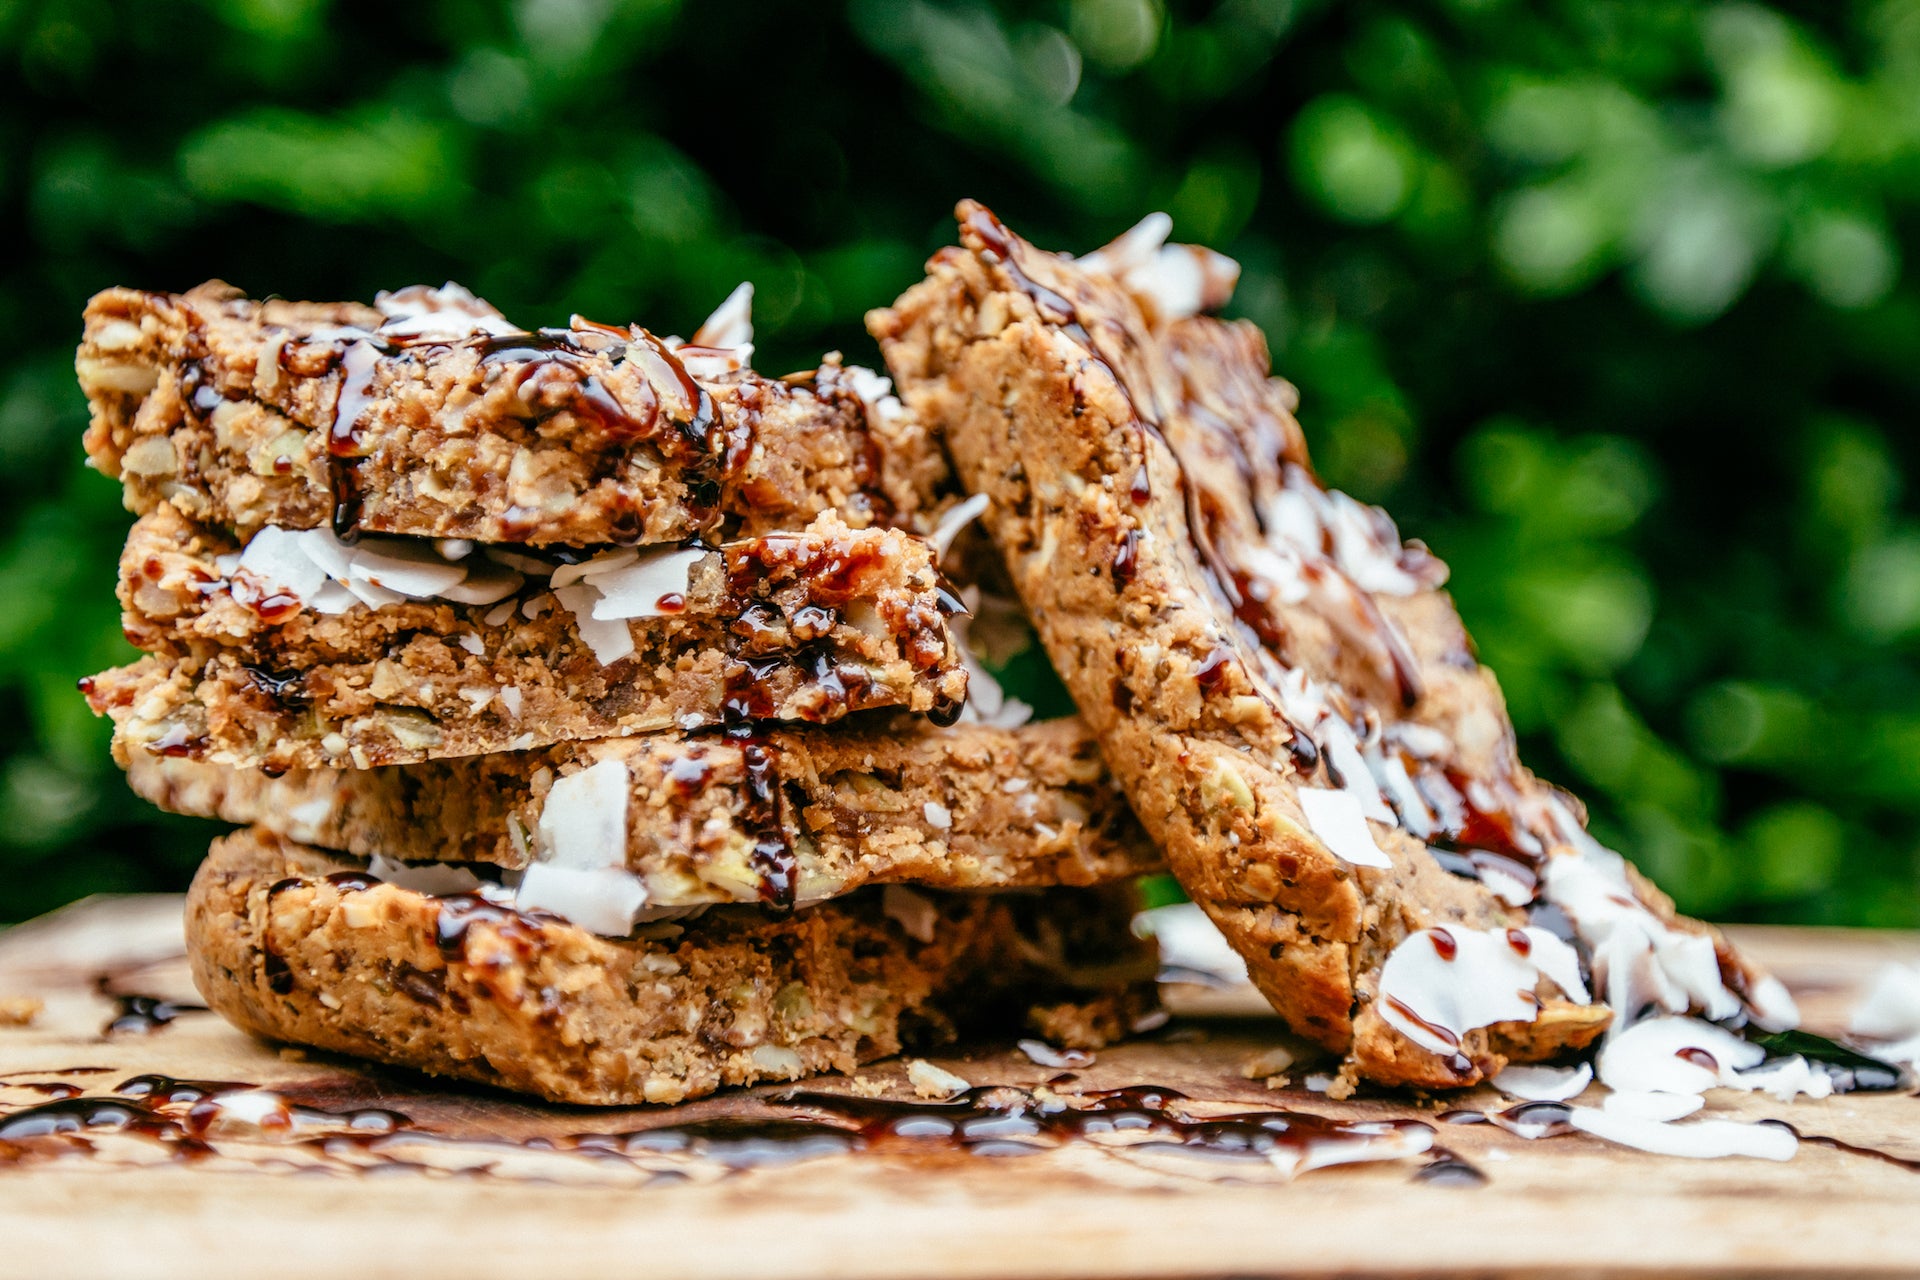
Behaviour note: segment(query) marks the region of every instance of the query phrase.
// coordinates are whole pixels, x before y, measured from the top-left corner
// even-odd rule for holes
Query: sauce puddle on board
[[[844,1155],[1006,1159],[1066,1150],[1211,1180],[1284,1179],[1329,1165],[1406,1159],[1430,1153],[1434,1130],[1416,1120],[1344,1120],[1281,1109],[1243,1110],[1209,1116],[1195,1112],[1220,1108],[1153,1085],[1075,1093],[982,1086],[945,1101],[881,1099],[795,1088],[758,1098],[760,1114],[709,1116],[622,1130],[524,1137],[458,1122],[440,1127],[385,1107],[317,1106],[301,1101],[302,1088],[262,1089],[238,1082],[189,1080],[142,1073],[101,1091],[56,1081],[0,1081],[0,1167],[26,1168],[75,1161],[131,1167],[165,1164],[343,1176],[406,1171],[545,1182],[640,1185],[714,1179],[744,1170]],[[1478,1175],[1450,1153],[1437,1153],[1417,1177],[1454,1184]],[[35,1099],[10,1107],[12,1089]]]

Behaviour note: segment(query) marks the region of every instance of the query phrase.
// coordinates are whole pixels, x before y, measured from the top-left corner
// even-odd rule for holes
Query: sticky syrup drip
[[[510,1179],[551,1177],[562,1164],[623,1181],[675,1183],[703,1165],[723,1173],[857,1153],[896,1159],[953,1153],[980,1158],[1034,1155],[1069,1146],[1094,1146],[1123,1159],[1156,1151],[1290,1173],[1355,1160],[1392,1160],[1420,1154],[1430,1147],[1432,1128],[1414,1120],[1349,1121],[1289,1110],[1256,1109],[1213,1118],[1195,1117],[1181,1093],[1150,1085],[1075,1094],[1007,1088],[977,1088],[945,1102],[879,1100],[797,1089],[769,1097],[762,1115],[690,1118],[636,1129],[523,1137],[485,1132],[446,1133],[388,1107],[340,1106],[338,1089],[258,1088],[241,1083],[142,1074],[125,1079],[109,1093],[88,1096],[64,1084],[50,1100],[0,1112],[0,1168],[28,1168],[63,1158],[130,1164],[219,1162],[277,1172],[304,1170],[348,1176],[408,1170]]]

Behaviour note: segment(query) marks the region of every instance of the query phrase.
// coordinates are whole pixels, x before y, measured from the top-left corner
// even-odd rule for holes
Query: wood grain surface
[[[1299,1068],[1281,1089],[1246,1074],[1284,1038],[1248,992],[1171,992],[1183,1013],[1154,1036],[1100,1053],[1063,1091],[1150,1083],[1184,1091],[1200,1116],[1278,1107],[1332,1117],[1425,1119],[1444,1145],[1487,1176],[1482,1186],[1415,1180],[1424,1158],[1316,1170],[1291,1178],[1247,1172],[1247,1161],[1167,1160],[1085,1142],[1005,1159],[924,1143],[750,1167],[676,1154],[596,1158],[567,1135],[628,1133],[655,1125],[786,1114],[760,1089],[678,1108],[613,1112],[551,1107],[251,1041],[207,1013],[186,1013],[147,1034],[103,1032],[119,1008],[109,992],[189,999],[175,898],[95,900],[0,935],[0,997],[37,996],[46,1006],[28,1027],[0,1028],[0,1121],[75,1088],[99,1098],[139,1073],[255,1084],[326,1113],[377,1106],[402,1115],[406,1161],[361,1168],[275,1130],[228,1124],[208,1159],[174,1160],[164,1144],[110,1133],[77,1142],[0,1142],[0,1275],[42,1276],[661,1277],[1063,1277],[1280,1275],[1833,1276],[1920,1274],[1920,1175],[1889,1163],[1803,1143],[1792,1161],[1660,1159],[1576,1134],[1528,1142],[1493,1125],[1439,1125],[1436,1109],[1507,1106],[1489,1089],[1436,1101],[1366,1098],[1339,1105],[1303,1087]],[[1837,1030],[1864,982],[1888,959],[1920,960],[1914,934],[1747,929],[1740,939],[1793,986],[1814,1029]],[[1709,1098],[1709,1114],[1785,1118],[1800,1129],[1920,1159],[1920,1100],[1899,1093],[1786,1103],[1722,1092]],[[973,1083],[1033,1087],[1058,1074],[1002,1043],[934,1060]],[[856,1085],[866,1093],[909,1097],[903,1065],[875,1066]],[[412,1150],[407,1134],[447,1140]],[[846,1092],[857,1083],[831,1078],[818,1087]]]

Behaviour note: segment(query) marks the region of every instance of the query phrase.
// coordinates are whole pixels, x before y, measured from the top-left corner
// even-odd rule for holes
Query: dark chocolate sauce
[[[176,723],[167,727],[164,732],[147,744],[147,751],[170,758],[196,757],[208,747],[210,741],[206,735],[192,733],[185,725]]]
[[[16,1081],[0,1084],[0,1088],[23,1090],[58,1100],[81,1096],[86,1091],[81,1086],[62,1081]]]
[[[271,585],[245,568],[239,568],[228,578],[228,591],[234,601],[250,611],[265,625],[272,626],[281,624],[300,612],[303,606],[299,597]]]
[[[777,784],[777,754],[765,741],[749,736],[741,744],[745,784],[745,824],[755,840],[749,862],[759,878],[758,892],[762,902],[779,910],[791,910],[796,899],[798,862],[789,838],[781,791]]]
[[[0,1169],[57,1157],[110,1157],[110,1136],[157,1144],[176,1162],[216,1156],[266,1169],[361,1175],[402,1171],[434,1172],[429,1153],[440,1151],[470,1176],[500,1175],[518,1154],[541,1160],[569,1159],[674,1179],[691,1162],[733,1171],[857,1153],[899,1157],[942,1152],[990,1158],[1029,1155],[1087,1142],[1123,1158],[1158,1151],[1295,1171],[1358,1159],[1392,1159],[1421,1154],[1430,1142],[1431,1127],[1413,1120],[1345,1121],[1294,1111],[1259,1109],[1201,1118],[1179,1091],[1148,1085],[1073,1094],[1008,1087],[977,1088],[944,1102],[872,1099],[800,1089],[772,1095],[762,1115],[694,1118],[631,1130],[524,1137],[446,1133],[392,1109],[338,1105],[343,1091],[332,1087],[259,1089],[247,1084],[143,1074],[124,1079],[109,1095],[85,1096],[77,1086],[60,1085],[63,1096],[0,1114]],[[1072,1084],[1071,1073],[1055,1077],[1050,1086]]]
[[[128,1034],[145,1035],[158,1031],[184,1014],[208,1011],[205,1006],[171,1001],[162,998],[138,994],[124,994],[102,991],[117,1002],[117,1013],[102,1030],[105,1035]]]
[[[1908,1075],[1899,1066],[1856,1051],[1825,1037],[1801,1030],[1765,1034],[1750,1026],[1745,1033],[1746,1038],[1766,1048],[1769,1058],[1801,1056],[1820,1068],[1829,1078],[1835,1093],[1898,1091],[1904,1087]]]
[[[465,960],[469,932],[477,925],[490,925],[499,937],[529,957],[538,947],[539,925],[556,918],[544,912],[523,911],[493,903],[476,892],[437,897],[434,933],[436,946],[446,961],[455,962]]]
[[[1212,697],[1222,690],[1231,671],[1233,655],[1229,649],[1215,646],[1195,669],[1195,678],[1203,696]]]
[[[1133,582],[1138,570],[1140,531],[1137,527],[1131,527],[1121,537],[1114,551],[1111,566],[1112,581],[1116,590],[1123,590]]]
[[[372,340],[360,340],[350,345],[341,359],[341,381],[328,441],[328,466],[332,505],[331,524],[335,536],[346,542],[358,537],[363,504],[357,465],[366,450],[360,424],[373,398],[371,389],[381,363],[382,351]]]
[[[1784,1129],[1793,1134],[1801,1142],[1872,1159],[1915,1173],[1920,1173],[1920,1158],[1900,1156],[1880,1149],[1850,1143],[1829,1136],[1805,1133],[1785,1120],[1766,1119],[1756,1122]]]
[[[1534,1139],[1558,1136],[1574,1131],[1570,1121],[1571,1109],[1567,1103],[1554,1101],[1532,1101],[1521,1103],[1489,1116],[1487,1120],[1521,1138]]]
[[[1120,1140],[1128,1151],[1160,1149],[1195,1155],[1283,1164],[1307,1162],[1332,1148],[1394,1142],[1431,1127],[1413,1120],[1341,1121],[1309,1113],[1280,1110],[1254,1110],[1211,1119],[1191,1116],[1181,1092],[1149,1084],[1066,1096],[1035,1093],[1009,1087],[977,1087],[944,1102],[908,1102],[797,1090],[776,1096],[774,1101],[828,1118],[858,1134],[863,1145],[880,1149],[931,1143],[977,1156],[1024,1155],[1081,1140]]]
[[[1477,1187],[1487,1185],[1490,1180],[1484,1172],[1450,1150],[1436,1147],[1429,1151],[1429,1162],[1416,1170],[1412,1178],[1415,1183],[1449,1187]]]
[[[293,976],[290,968],[284,958],[269,946],[262,946],[261,957],[262,973],[271,992],[281,995],[290,994],[293,988]]]

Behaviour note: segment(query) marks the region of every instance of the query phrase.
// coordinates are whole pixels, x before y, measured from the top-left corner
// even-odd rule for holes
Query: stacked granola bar
[[[584,321],[530,332],[455,285],[382,295],[373,307],[254,301],[216,283],[177,296],[110,289],[90,303],[77,369],[93,410],[86,449],[138,516],[119,566],[126,635],[146,656],[83,683],[138,791],[164,808],[247,825],[215,843],[189,898],[195,977],[212,1005],[245,1028],[579,1103],[668,1102],[728,1085],[850,1067],[1018,1003],[1031,1025],[1069,1043],[1119,1035],[1150,1003],[1151,958],[1130,937],[1127,881],[1157,864],[1080,724],[990,725],[969,705],[962,596],[939,563],[968,508],[934,442],[874,374],[838,363],[775,380],[751,370],[750,291],[742,287],[689,341]]]

